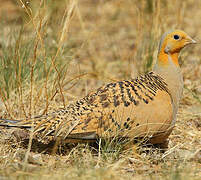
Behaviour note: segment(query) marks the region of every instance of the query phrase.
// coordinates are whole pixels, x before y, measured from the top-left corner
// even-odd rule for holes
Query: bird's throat
[[[164,67],[169,65],[170,61],[172,61],[175,65],[179,67],[179,65],[178,58],[179,54],[178,52],[172,53],[170,53],[168,54],[163,51],[161,51],[158,56],[158,65],[163,66],[164,66]]]

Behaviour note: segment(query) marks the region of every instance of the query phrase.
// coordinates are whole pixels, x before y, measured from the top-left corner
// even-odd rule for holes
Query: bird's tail
[[[26,129],[30,129],[32,126],[31,127],[30,123],[25,123],[25,122],[21,120],[17,120],[3,119],[1,117],[0,122],[0,126],[7,127],[13,127]]]

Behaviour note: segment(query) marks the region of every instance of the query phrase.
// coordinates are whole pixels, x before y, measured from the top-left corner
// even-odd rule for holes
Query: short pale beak
[[[189,36],[187,36],[186,40],[187,38],[187,44],[196,44],[197,42]]]

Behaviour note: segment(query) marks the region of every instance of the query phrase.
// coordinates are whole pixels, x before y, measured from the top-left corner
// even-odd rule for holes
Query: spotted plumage
[[[108,138],[116,136],[120,136],[132,138],[139,137],[148,137],[153,139],[152,143],[163,143],[171,132],[176,118],[176,114],[178,107],[178,103],[181,96],[183,86],[182,81],[182,77],[177,63],[178,53],[184,46],[194,42],[187,34],[182,31],[177,30],[166,33],[162,38],[159,48],[158,60],[153,71],[146,74],[135,79],[121,81],[108,84],[100,88],[81,99],[69,105],[65,108],[43,116],[39,116],[32,119],[21,121],[3,120],[0,124],[2,126],[29,128],[33,127],[34,136],[40,141],[44,141],[47,137],[66,139],[70,138],[81,139],[95,139],[99,137]],[[174,40],[175,34],[182,38],[180,43],[178,39]]]

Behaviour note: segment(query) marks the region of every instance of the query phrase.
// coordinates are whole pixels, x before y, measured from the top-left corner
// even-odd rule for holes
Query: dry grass
[[[48,112],[65,106],[71,101],[84,96],[90,91],[107,82],[133,77],[150,70],[156,58],[158,41],[162,33],[170,29],[179,28],[183,29],[200,42],[201,33],[201,26],[200,22],[201,16],[201,2],[192,0],[180,1],[153,0],[131,1],[116,0],[112,1],[101,0],[63,1],[35,1],[28,3],[24,1],[1,1],[5,6],[0,6],[0,16],[3,20],[0,24],[0,98],[0,111],[1,117],[8,118],[21,119]],[[104,145],[97,149],[81,144],[68,150],[65,154],[52,154],[32,152],[30,147],[24,148],[18,143],[14,141],[8,141],[11,137],[12,130],[1,129],[0,148],[0,179],[118,179],[201,179],[201,70],[200,43],[195,46],[191,46],[181,55],[181,61],[185,87],[183,98],[181,102],[176,125],[171,136],[168,150],[164,153],[152,148],[147,152],[146,147],[137,146],[132,149],[124,150],[117,144],[111,147]],[[5,11],[9,11],[10,16],[6,15]]]

